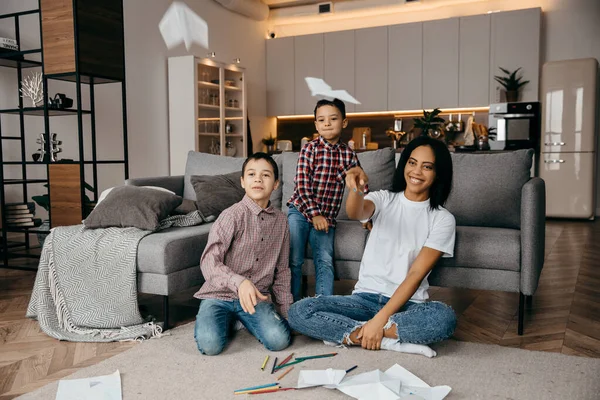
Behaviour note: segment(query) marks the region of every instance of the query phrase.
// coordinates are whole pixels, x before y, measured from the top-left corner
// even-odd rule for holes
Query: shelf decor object
[[[35,72],[32,76],[25,77],[21,83],[21,88],[19,89],[22,97],[26,97],[30,99],[32,103],[32,107],[38,107],[42,105],[44,99],[43,82],[43,78],[42,73]]]

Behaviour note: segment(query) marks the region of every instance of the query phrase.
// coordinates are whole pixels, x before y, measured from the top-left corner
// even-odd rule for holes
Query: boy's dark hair
[[[394,175],[392,192],[400,192],[406,189],[406,181],[404,177],[404,173],[405,167],[413,151],[420,146],[429,146],[433,151],[435,158],[435,162],[434,166],[436,174],[435,180],[430,188],[430,209],[437,209],[445,204],[451,191],[453,175],[453,167],[450,153],[446,145],[442,141],[425,136],[419,136],[408,143],[405,149],[403,150]]]
[[[342,116],[342,119],[346,119],[346,114],[345,103],[342,101],[334,97],[333,101],[328,100],[324,99],[318,101],[316,105],[314,111],[314,116],[316,121],[316,115],[317,109],[323,106],[329,105],[330,106],[336,107],[340,112]]]
[[[269,154],[262,152],[256,152],[248,157],[244,162],[242,168],[242,177],[244,176],[246,167],[250,160],[257,160],[264,159],[272,166],[275,180],[279,180],[279,172],[278,167],[276,162]]]

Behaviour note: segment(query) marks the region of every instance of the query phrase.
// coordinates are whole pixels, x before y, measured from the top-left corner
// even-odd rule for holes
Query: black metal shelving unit
[[[20,18],[26,15],[38,14],[40,27],[40,49],[0,53],[0,67],[14,68],[17,72],[18,89],[20,89],[23,75],[22,69],[42,67],[44,100],[42,107],[23,107],[23,99],[17,89],[18,109],[0,109],[0,206],[2,210],[2,233],[0,248],[2,262],[0,268],[31,269],[10,265],[11,259],[37,257],[39,256],[30,252],[29,234],[49,233],[49,230],[38,227],[24,227],[6,226],[6,185],[21,185],[22,203],[31,201],[28,194],[28,185],[48,183],[50,174],[49,170],[52,163],[48,161],[28,161],[25,146],[25,116],[44,117],[45,148],[46,154],[50,154],[50,117],[77,116],[78,150],[79,159],[69,163],[79,165],[81,190],[80,197],[82,214],[81,219],[85,218],[86,207],[85,165],[92,165],[93,189],[93,203],[98,199],[98,165],[123,164],[124,178],[129,176],[125,77],[118,79],[92,74],[80,74],[77,64],[73,73],[44,74],[44,63],[42,31],[42,18],[40,9],[1,15],[0,19],[14,18],[16,42],[20,45]],[[99,160],[97,156],[95,103],[94,85],[120,82],[122,95],[123,141],[123,159],[113,160]],[[72,82],[76,85],[76,103],[73,109],[59,109],[51,108],[48,103],[48,80],[56,80]],[[5,135],[2,129],[2,116],[6,114],[19,115],[19,136]],[[4,161],[4,141],[20,141],[21,161]],[[83,116],[90,117],[92,160],[85,160]],[[47,179],[27,179],[27,168],[31,165],[45,166]],[[5,165],[21,166],[22,179],[5,179]],[[82,108],[82,85],[89,85],[90,110]],[[25,59],[28,55],[39,54],[42,61]],[[23,234],[22,239],[7,238],[10,232],[14,235]],[[77,33],[75,38],[75,53],[77,59]],[[49,213],[50,224],[53,216]],[[50,197],[50,188],[47,193]]]

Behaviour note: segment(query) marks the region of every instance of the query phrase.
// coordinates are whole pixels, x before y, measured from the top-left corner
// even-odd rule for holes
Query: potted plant
[[[421,129],[421,135],[428,135],[433,138],[439,138],[443,133],[443,129],[441,126],[445,121],[444,119],[438,116],[441,112],[440,108],[436,108],[430,112],[423,110],[423,117],[415,118],[413,119],[414,123],[414,129]]]
[[[262,141],[262,142],[267,148],[267,152],[271,152],[273,151],[276,140],[276,138],[271,135],[267,138],[263,138]]]
[[[519,101],[519,93],[521,88],[530,81],[522,81],[523,77],[521,76],[517,77],[517,73],[521,70],[521,66],[512,72],[504,68],[500,67],[498,68],[507,75],[505,76],[494,76],[494,79],[504,87],[506,94],[506,102],[515,102]]]

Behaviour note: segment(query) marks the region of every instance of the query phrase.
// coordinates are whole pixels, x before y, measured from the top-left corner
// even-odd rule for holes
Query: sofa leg
[[[302,279],[301,294],[302,298],[304,298],[308,297],[308,279],[307,275],[302,275]]]
[[[520,293],[519,294],[519,299],[518,320],[518,334],[520,337],[523,333],[524,317],[525,309],[524,311],[525,305],[525,298],[531,296],[525,296],[524,294]]]
[[[164,320],[163,331],[165,331],[169,329],[169,305],[168,296],[164,295],[166,296],[163,296],[163,314]]]

